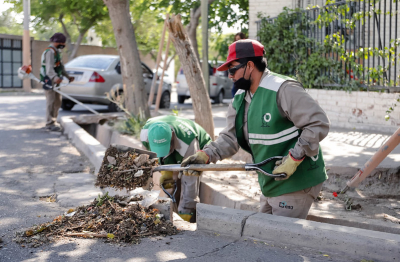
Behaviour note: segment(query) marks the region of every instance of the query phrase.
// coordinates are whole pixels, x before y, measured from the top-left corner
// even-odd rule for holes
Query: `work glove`
[[[286,180],[296,171],[297,167],[301,164],[305,157],[304,157],[300,160],[294,158],[290,153],[281,160],[276,161],[275,164],[276,165],[272,173],[275,174],[285,173],[287,176],[284,178],[275,178],[276,181]]]
[[[188,213],[183,213],[179,212],[178,214],[184,221],[191,222],[192,218],[194,215],[194,213],[186,214]]]
[[[73,82],[75,78],[73,77],[68,77],[69,83]]]
[[[182,161],[181,166],[184,167],[188,166],[192,164],[208,164],[209,162],[209,157],[205,152],[200,150],[201,151],[197,151],[197,153],[189,157]],[[183,173],[183,175],[190,176],[200,176],[202,172],[201,171],[189,170],[184,170]]]
[[[168,180],[172,180],[173,178],[173,172],[171,171],[160,171],[160,172],[162,175],[159,180],[159,184],[160,186],[164,184],[164,181]],[[172,183],[168,183],[164,185],[164,188],[167,189],[174,187]]]

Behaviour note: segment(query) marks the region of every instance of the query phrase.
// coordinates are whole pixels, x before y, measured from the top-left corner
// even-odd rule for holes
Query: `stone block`
[[[364,259],[373,259],[379,261],[393,261],[400,256],[400,236],[398,235],[362,229],[321,223],[300,219],[276,216],[262,213],[249,216],[244,227],[243,234],[244,237],[250,237],[262,240],[277,241],[281,244],[298,245],[305,247],[314,248],[318,247],[318,250],[326,252],[335,252],[348,255],[353,258]]]
[[[196,207],[197,215],[196,219],[197,223],[197,230],[205,232],[217,232],[221,234],[231,236],[236,238],[240,238],[242,233],[242,229],[244,225],[247,218],[255,213],[253,212],[234,209],[204,204],[199,203]]]

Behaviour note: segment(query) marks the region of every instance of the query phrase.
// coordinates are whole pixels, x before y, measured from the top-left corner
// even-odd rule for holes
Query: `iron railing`
[[[387,55],[360,56],[355,59],[357,65],[364,70],[355,70],[349,62],[341,61],[339,50],[325,53],[325,57],[342,63],[342,69],[344,74],[338,74],[329,69],[320,73],[328,76],[334,83],[329,86],[342,86],[343,80],[349,81],[358,80],[360,86],[370,89],[387,89],[393,91],[400,91],[400,83],[399,48],[395,44],[400,44],[399,8],[398,10],[399,0],[367,0],[363,1],[359,0],[348,0],[338,2],[320,7],[297,11],[299,16],[305,16],[308,22],[306,28],[303,32],[305,36],[314,40],[315,45],[307,47],[310,53],[314,51],[317,44],[323,45],[325,41],[335,35],[340,37],[340,42],[342,42],[342,47],[347,54],[377,50],[375,53],[381,53]],[[275,23],[276,16],[272,18],[265,18],[257,22],[257,35],[264,23]],[[328,14],[332,15],[329,22],[315,23],[320,17],[320,15]],[[383,70],[378,78],[372,79],[370,72],[374,70]],[[337,12],[338,8],[345,5],[349,8],[342,8],[343,12]],[[298,19],[297,23],[301,23],[302,19]]]

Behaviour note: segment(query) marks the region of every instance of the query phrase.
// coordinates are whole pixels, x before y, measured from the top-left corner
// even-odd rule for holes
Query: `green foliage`
[[[108,10],[102,0],[31,0],[31,14],[34,18],[31,22],[35,30],[47,40],[56,32],[64,31],[67,37],[67,41],[76,42],[79,38],[79,36],[83,37],[89,29],[95,25],[98,22],[108,17]],[[10,3],[14,6],[12,10],[18,13],[23,13],[23,0],[5,0],[6,3]],[[72,50],[68,50],[70,53]]]
[[[114,92],[108,92],[110,93],[106,93],[106,95],[107,99],[111,102],[116,104],[121,110],[125,112],[127,116],[126,115],[125,120],[116,122],[115,125],[115,129],[119,131],[120,133],[138,137],[140,134],[142,128],[145,124],[147,120],[147,119],[143,110],[139,110],[139,114],[136,116],[131,113],[125,108],[124,103],[124,99],[123,95],[120,95]]]
[[[273,23],[267,18],[262,18],[262,25],[258,35],[264,45],[268,62],[268,68],[277,73],[290,76],[297,79],[307,88],[321,88],[322,85],[329,82],[329,78],[321,73],[327,70],[337,68],[337,62],[326,58],[323,55],[326,50],[326,46],[318,43],[314,40],[307,37],[303,32],[310,23],[301,12],[294,12],[288,8],[284,8],[284,12],[280,13]],[[313,53],[309,52],[313,47]]]
[[[242,24],[248,24],[248,10],[249,4],[248,0],[221,0],[217,1],[213,0],[209,1],[209,28],[214,28],[217,30],[221,30],[224,23],[226,23],[229,27],[238,22]],[[201,1],[193,0],[180,1],[170,0],[153,0],[150,6],[155,9],[163,13],[167,13],[180,14],[184,25],[188,25],[191,19],[191,11],[194,9],[200,8],[201,4]],[[238,13],[231,7],[236,6],[238,10]]]
[[[108,194],[108,190],[102,197],[99,193],[97,200],[99,202],[95,205],[98,207],[102,206],[104,203],[104,202],[109,200],[112,201],[114,200],[114,198],[109,196]]]
[[[400,61],[400,55],[397,49],[400,44],[400,39],[391,39],[390,47],[386,47],[382,50],[370,47],[366,47],[355,50],[351,50],[345,46],[345,38],[343,34],[353,31],[359,21],[362,24],[365,17],[382,12],[376,8],[369,12],[355,12],[350,16],[350,0],[343,5],[326,6],[320,10],[318,17],[313,21],[309,19],[304,11],[285,9],[273,21],[267,18],[261,18],[261,28],[258,34],[265,47],[268,66],[272,71],[282,74],[295,76],[306,88],[322,88],[328,86],[335,86],[344,90],[363,90],[372,86],[400,86],[400,79],[389,82],[383,77],[388,70],[389,64],[393,66],[396,58]],[[340,20],[344,31],[332,32],[325,37],[323,43],[318,42],[315,38],[307,37],[305,32],[311,28],[321,30],[330,26],[332,22]],[[360,58],[371,59],[375,57],[388,61],[387,66],[367,67],[359,62]],[[354,76],[354,79],[350,79],[350,75]],[[336,53],[339,58],[336,62]],[[377,1],[369,1],[373,4]]]
[[[7,9],[9,10],[6,10],[0,14],[0,32],[3,34],[23,35],[23,25],[17,22],[11,9]]]
[[[120,133],[138,137],[140,134],[141,130],[145,124],[147,120],[145,116],[143,111],[141,111],[141,112],[138,116],[131,115],[125,120],[116,124],[116,128]]]
[[[234,34],[212,34],[210,38],[211,43],[210,44],[210,49],[213,51],[214,55],[210,55],[210,59],[215,61],[216,63],[219,59],[225,61],[227,58],[229,45],[233,43],[234,41]]]

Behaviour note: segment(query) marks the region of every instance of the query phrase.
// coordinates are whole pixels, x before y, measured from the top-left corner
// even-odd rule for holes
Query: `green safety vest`
[[[179,149],[175,149],[173,152],[162,159],[162,164],[177,164],[181,163],[186,152],[189,146],[193,140],[197,138],[199,142],[200,149],[203,149],[205,145],[211,142],[211,138],[205,130],[201,126],[190,120],[184,118],[171,115],[166,116],[162,116],[156,117],[149,119],[143,127],[140,136],[143,145],[150,151],[150,147],[148,141],[148,130],[153,123],[160,122],[164,122],[171,126],[177,136],[180,147]]]
[[[58,76],[59,77],[63,76],[62,75],[62,73],[61,54],[52,46],[48,46],[50,47],[46,48],[41,57],[41,61],[40,78],[41,81],[44,81],[44,77],[46,76],[46,63],[45,59],[46,53],[53,49],[54,52],[54,58],[55,62],[54,65],[54,69]]]
[[[243,129],[244,125],[245,99],[246,92],[240,89],[236,94],[233,101],[233,107],[237,113],[235,121],[235,126],[238,143],[243,149],[251,154],[255,163],[257,163],[274,156],[283,156],[288,155],[290,149],[294,147],[302,131],[296,127],[293,123],[285,117],[281,117],[276,101],[277,92],[283,83],[288,80],[296,80],[270,72],[261,82],[253,97],[248,109],[247,117],[247,125],[249,137],[249,141],[246,141]],[[263,195],[267,197],[274,197],[308,188],[321,183],[327,179],[326,171],[321,149],[319,147],[319,152],[316,156],[310,157],[306,156],[295,172],[289,179],[281,181],[275,181],[275,179],[258,172],[258,179]],[[261,168],[270,173],[272,173],[276,161],[272,161]]]

